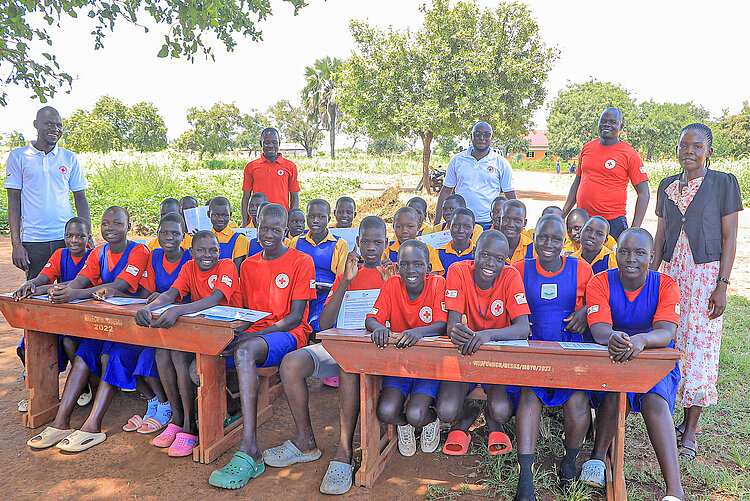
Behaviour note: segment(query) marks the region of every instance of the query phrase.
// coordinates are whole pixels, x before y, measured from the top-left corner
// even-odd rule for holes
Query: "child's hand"
[[[462,347],[461,352],[464,355],[472,355],[478,350],[480,346],[489,341],[489,336],[484,330],[479,332],[475,332],[471,339]]]
[[[158,298],[161,294],[162,293],[156,292],[155,292],[149,296],[146,301],[146,304],[149,304]]]
[[[413,329],[408,329],[399,334],[392,334],[392,337],[396,338],[395,345],[397,349],[401,349],[410,347],[417,343],[422,337],[413,333]]]
[[[356,249],[356,244],[355,249],[348,254],[343,275],[343,279],[349,282],[353,281],[356,277],[358,273],[358,268],[359,256]]]
[[[377,268],[384,282],[396,274],[395,267],[393,263],[390,259],[386,258],[382,260],[381,265]]]
[[[152,323],[152,314],[150,308],[146,306],[144,306],[136,312],[135,317],[135,323],[140,326],[147,327],[151,327]]]
[[[453,343],[459,348],[459,352],[463,348],[465,344],[469,342],[474,336],[474,332],[464,324],[456,324],[453,328],[449,334],[449,337]]]
[[[36,286],[32,282],[28,281],[20,286],[12,295],[14,301],[19,301],[32,295],[36,290]]]
[[[612,339],[614,335],[610,338],[610,357],[613,361],[613,363],[625,363],[633,359],[645,349],[645,343],[642,336],[633,336],[631,337],[624,333],[616,333],[619,334],[624,334],[627,344],[625,344],[621,341],[617,341],[619,352],[613,352],[612,345]]]
[[[588,326],[587,319],[586,310],[585,306],[574,311],[571,315],[564,319],[564,322],[567,322],[566,328],[569,332],[581,334],[585,332]]]
[[[384,327],[380,327],[372,332],[371,338],[374,343],[382,349],[388,344],[389,337],[393,335],[390,329]]]
[[[71,300],[72,290],[68,286],[62,285],[57,284],[50,289],[48,293],[48,297],[51,303],[66,303]]]
[[[181,314],[178,312],[178,308],[172,308],[165,311],[158,317],[156,321],[151,324],[151,327],[156,328],[162,328],[167,329],[173,326]]]
[[[633,346],[630,340],[630,336],[624,332],[618,331],[613,331],[609,340],[608,346],[610,357],[614,363],[619,362],[622,355],[628,352]]]
[[[92,297],[96,300],[102,301],[108,298],[114,297],[116,293],[116,290],[110,287],[104,287],[99,289],[92,294]]]

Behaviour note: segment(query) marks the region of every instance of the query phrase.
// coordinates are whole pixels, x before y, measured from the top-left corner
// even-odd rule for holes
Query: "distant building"
[[[547,130],[530,130],[528,135],[522,138],[528,142],[528,149],[524,152],[518,151],[511,153],[508,157],[509,159],[514,158],[519,152],[522,156],[522,160],[529,161],[534,161],[541,160],[547,157],[552,157],[552,155],[549,151],[549,142],[546,135]]]

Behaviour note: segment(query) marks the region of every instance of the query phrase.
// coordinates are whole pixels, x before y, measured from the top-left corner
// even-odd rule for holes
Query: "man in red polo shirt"
[[[270,203],[277,203],[283,205],[287,210],[299,208],[299,192],[300,188],[297,179],[297,166],[290,160],[283,158],[279,151],[280,139],[278,131],[274,128],[265,128],[261,134],[261,144],[263,151],[261,157],[248,163],[244,170],[243,194],[241,206],[242,210],[242,227],[246,226],[249,220],[248,203],[253,193],[262,193],[266,195]]]

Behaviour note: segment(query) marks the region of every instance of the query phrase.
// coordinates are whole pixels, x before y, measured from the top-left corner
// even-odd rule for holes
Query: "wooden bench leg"
[[[54,419],[59,406],[58,335],[32,330],[25,330],[26,387],[30,390],[28,412],[22,415],[22,425],[32,428],[36,428]]]
[[[625,424],[626,419],[627,401],[627,393],[617,393],[618,411],[618,421],[617,430],[613,442],[608,450],[607,481],[607,497],[608,501],[627,501],[627,494],[624,475]]]
[[[396,450],[398,440],[393,426],[389,426],[387,434],[381,437],[380,423],[376,414],[376,408],[381,386],[381,377],[362,374],[360,378],[361,404],[360,418],[361,436],[362,464],[355,477],[356,484],[364,487],[371,488]]]
[[[226,412],[226,384],[225,361],[221,356],[196,354],[196,366],[200,381],[198,392],[199,445],[194,449],[193,459],[198,462],[205,463],[210,463],[240,440],[242,427],[239,425],[240,434],[224,435],[223,423]]]

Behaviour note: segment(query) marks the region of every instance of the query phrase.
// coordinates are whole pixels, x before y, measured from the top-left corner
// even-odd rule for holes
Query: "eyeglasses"
[[[487,139],[491,138],[492,134],[492,132],[486,131],[475,131],[472,133],[475,138],[483,138]]]

